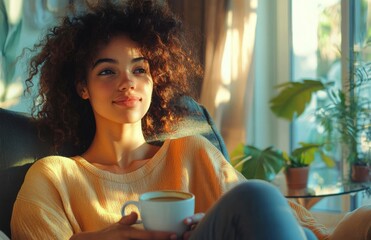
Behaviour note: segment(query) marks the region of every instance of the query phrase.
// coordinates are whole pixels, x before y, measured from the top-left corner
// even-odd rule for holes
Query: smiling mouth
[[[128,97],[119,99],[113,101],[114,104],[121,106],[129,107],[133,107],[137,105],[136,104],[142,101],[142,98],[136,97]]]

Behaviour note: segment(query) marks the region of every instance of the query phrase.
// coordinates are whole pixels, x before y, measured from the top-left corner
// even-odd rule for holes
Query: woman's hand
[[[117,239],[121,240],[136,239],[178,239],[175,233],[164,232],[154,231],[149,231],[142,229],[138,229],[132,226],[132,225],[136,223],[138,216],[134,211],[130,215],[124,216],[120,219],[120,221],[106,228],[96,232],[85,232],[77,234],[71,237],[70,240],[82,240],[86,239],[93,240],[98,239],[102,240],[107,239],[113,240]]]
[[[193,231],[196,227],[198,223],[202,220],[205,215],[204,213],[197,213],[187,218],[183,221],[189,228],[189,230],[188,230],[183,234],[183,238],[184,240],[188,240],[190,237]]]

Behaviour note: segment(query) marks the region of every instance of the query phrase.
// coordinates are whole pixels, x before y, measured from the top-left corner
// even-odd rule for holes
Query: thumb
[[[119,222],[120,224],[129,225],[135,224],[138,218],[138,214],[134,212],[129,213],[131,214],[122,217]]]

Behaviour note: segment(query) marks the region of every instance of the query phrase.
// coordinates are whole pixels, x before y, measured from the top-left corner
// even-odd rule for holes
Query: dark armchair
[[[10,237],[10,222],[13,205],[19,190],[22,184],[27,171],[34,161],[48,155],[55,154],[51,149],[49,141],[40,140],[37,128],[35,124],[28,115],[23,114],[4,109],[0,109],[0,176],[1,180],[0,191],[0,230]],[[229,161],[229,157],[223,140],[206,109],[189,97],[182,97],[176,104],[186,105],[191,110],[191,114],[184,121],[180,122],[176,132],[170,136],[165,134],[161,135],[156,141],[162,141],[167,138],[175,138],[188,135],[201,134],[210,140],[224,155]],[[58,154],[66,156],[71,156],[81,154],[83,150],[66,145],[62,149]],[[150,143],[154,139],[147,139]]]

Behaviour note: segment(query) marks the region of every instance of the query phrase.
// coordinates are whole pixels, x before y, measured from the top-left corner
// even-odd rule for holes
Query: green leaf
[[[326,87],[321,81],[317,80],[303,80],[303,82],[291,82],[276,86],[281,89],[278,95],[270,100],[270,107],[273,112],[276,116],[281,117],[287,120],[291,121],[295,115],[300,116],[304,111],[308,103],[310,103],[313,93],[326,88]]]
[[[322,145],[323,144],[317,144],[305,143],[301,142],[301,147],[294,149],[294,150],[291,155],[292,155],[293,159],[296,163],[298,167],[311,165],[310,164],[314,161],[315,155],[315,154],[319,149]]]
[[[230,157],[231,161],[231,165],[234,166],[238,164],[244,157],[244,146],[242,143],[240,144],[231,152]]]
[[[249,145],[243,146],[243,154],[241,154],[241,145],[238,145],[236,149],[232,152],[231,157],[231,162],[234,167],[239,171],[248,179],[260,179],[268,181],[272,181],[278,172],[283,168],[284,164],[282,153],[276,150],[271,147],[261,150],[253,146]]]
[[[334,160],[323,152],[320,152],[321,156],[321,158],[328,168],[329,167],[334,167],[335,165],[335,164]]]
[[[324,144],[320,144],[306,143],[300,142],[301,147],[296,148],[292,153],[291,156],[292,156],[291,161],[292,166],[296,167],[307,166],[311,164],[314,160],[315,158],[315,154],[319,153],[321,156],[321,158],[328,167],[333,167],[335,164],[334,160],[323,152]]]

